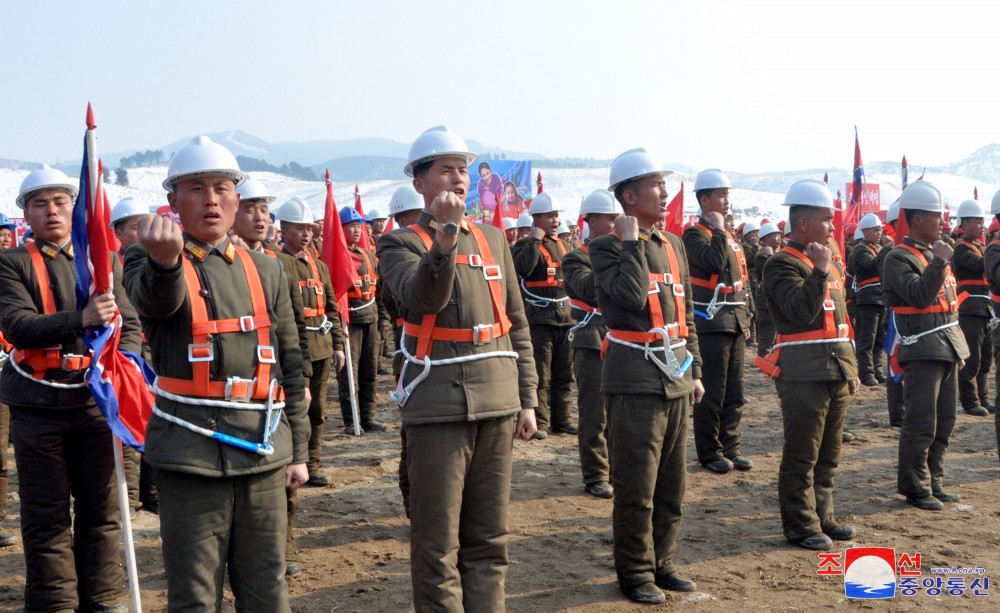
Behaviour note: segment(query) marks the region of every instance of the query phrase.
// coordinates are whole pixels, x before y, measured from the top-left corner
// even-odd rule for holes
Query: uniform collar
[[[68,258],[72,260],[74,257],[74,252],[72,242],[68,241],[60,247],[47,241],[36,239],[36,243],[40,252],[47,257],[54,260],[59,254],[61,252],[65,253]]]
[[[281,251],[294,259],[306,261],[308,260],[308,251],[309,245],[298,254],[293,254],[289,251],[285,245],[282,245]]]
[[[799,251],[804,253],[806,247],[800,243],[789,239],[787,243],[787,246],[795,249]]]
[[[974,245],[982,246],[985,244],[984,243],[977,239],[976,240],[970,239],[963,235],[960,240]]]
[[[421,212],[417,222],[421,225],[432,230],[437,231],[439,224],[427,210]],[[464,219],[460,225],[460,229],[466,233],[470,232],[469,224]]]
[[[216,253],[229,263],[234,261],[236,254],[236,249],[228,237],[224,238],[217,246],[212,246],[185,233],[184,236],[185,241],[184,250],[192,259],[200,262],[205,260],[212,252]]]
[[[920,241],[909,236],[905,236],[902,240],[903,244],[923,250],[930,250],[930,246]]]

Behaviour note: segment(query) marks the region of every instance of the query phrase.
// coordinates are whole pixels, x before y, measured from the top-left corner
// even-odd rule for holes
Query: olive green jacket
[[[517,275],[525,281],[545,281],[548,277],[547,271],[548,266],[540,247],[544,245],[554,263],[559,264],[555,271],[555,280],[564,281],[564,272],[560,266],[565,254],[574,249],[567,241],[547,236],[541,240],[530,237],[521,238],[510,248]],[[528,320],[533,325],[550,325],[569,327],[574,324],[568,300],[540,306],[533,305],[530,297],[526,293],[523,297]],[[554,299],[566,298],[567,294],[564,287],[528,287],[527,291],[543,298]]]
[[[985,278],[985,246],[978,242],[963,238],[955,243],[952,265],[957,282],[959,295],[967,291],[969,295],[959,307],[959,314],[963,316],[967,315],[988,318],[992,318],[991,304],[988,287],[981,285]],[[978,284],[969,284],[970,280]]]
[[[709,228],[702,218],[699,223],[687,229],[683,234],[683,241],[692,277],[708,280],[712,275],[718,275],[717,282],[730,286],[742,277],[736,253],[729,245],[726,230]],[[752,301],[750,287],[744,287],[740,291],[728,294],[719,294],[717,302],[745,302],[744,306],[726,307],[719,310],[711,320],[701,317],[694,317],[699,334],[712,333],[741,333],[750,329],[750,305]],[[695,307],[704,312],[714,293],[714,289],[693,285],[693,301],[703,303]]]
[[[278,260],[252,250],[249,254],[259,273],[271,325],[268,332],[277,360],[271,367],[271,377],[285,388],[286,403],[273,439],[274,454],[266,457],[219,442],[153,415],[146,430],[146,458],[160,469],[216,477],[238,476],[268,471],[292,462],[301,463],[308,459],[308,440],[311,432],[304,396],[301,349],[284,269]],[[188,346],[192,342],[190,306],[181,263],[166,269],[154,263],[139,243],[127,250],[124,285],[140,316],[151,347],[154,368],[159,375],[190,380],[193,368],[188,359]],[[191,261],[199,275],[210,319],[228,319],[251,315],[252,307],[241,261],[225,257],[228,239],[214,249],[185,234],[186,244],[205,249],[203,260],[186,248],[183,256]],[[201,427],[254,442],[262,441],[265,411],[202,406],[157,397],[156,405],[160,410]],[[257,331],[214,334],[211,380],[226,381],[229,377],[254,378],[257,365]]]
[[[48,273],[57,312],[50,315],[43,314],[42,299],[28,250],[22,246],[0,252],[0,329],[10,344],[19,349],[45,348],[60,345],[65,353],[83,355],[88,352],[83,340],[82,310],[77,310],[76,281],[77,272],[69,243],[62,249],[39,240],[38,244]],[[96,406],[87,386],[71,389],[50,387],[23,376],[9,365],[0,371],[0,401],[10,405],[48,410],[67,410]],[[117,257],[112,254],[113,278],[113,292],[123,320],[119,349],[139,354],[141,350],[141,334],[138,318],[121,284],[122,270]],[[80,384],[84,382],[85,371],[56,370],[47,370],[44,380],[58,384]],[[22,369],[29,374],[34,371],[26,364]]]
[[[605,394],[657,394],[669,399],[681,398],[691,392],[693,379],[700,379],[702,366],[694,320],[689,273],[684,246],[675,235],[659,232],[652,234],[641,230],[638,241],[623,241],[614,235],[605,235],[590,242],[589,247],[596,283],[598,302],[608,330],[647,331],[651,328],[648,300],[659,300],[665,324],[672,324],[677,318],[672,286],[658,283],[656,293],[650,293],[650,273],[672,273],[675,282],[683,283],[686,322],[688,330],[687,343],[673,350],[677,361],[682,364],[690,354],[694,361],[682,378],[671,380],[653,363],[645,359],[643,351],[612,342],[608,343],[602,378],[602,389]],[[671,271],[663,241],[669,241],[675,251],[680,271]],[[658,359],[663,360],[663,352],[658,352]]]
[[[581,301],[593,308],[598,308],[596,281],[594,276],[588,247],[582,247],[569,252],[562,260],[562,269],[565,280],[565,289],[568,296],[572,299]],[[594,314],[590,319],[587,325],[574,329],[571,344],[573,348],[599,349],[607,331],[603,318],[600,314]],[[571,307],[573,315],[578,324],[584,320],[587,313],[575,307]]]
[[[517,358],[500,356],[453,364],[432,366],[426,379],[414,388],[412,394],[401,410],[403,425],[477,420],[515,415],[520,409],[537,407],[537,379],[529,330],[513,264],[504,234],[493,226],[480,225],[501,275],[502,303],[512,326],[509,333],[478,345],[456,341],[435,341],[430,352],[431,359],[436,360],[502,351],[516,353]],[[482,268],[456,263],[456,254],[478,254],[479,250],[467,224],[463,223],[455,250],[444,254],[434,241],[429,251],[416,232],[408,228],[396,229],[381,236],[377,247],[381,258],[382,279],[395,301],[401,317],[408,323],[419,325],[425,315],[436,314],[436,327],[470,329],[478,325],[492,325],[496,321],[487,281]],[[423,370],[423,366],[409,363],[401,378],[402,385],[409,385]],[[431,216],[424,211],[417,222],[433,238],[437,232],[430,227]],[[403,345],[415,356],[416,338],[407,334]]]
[[[862,285],[864,282],[880,278],[880,270],[878,257],[882,248],[863,239],[856,244],[849,257],[848,268],[852,273],[854,281],[858,288],[855,292],[855,303],[860,306],[883,306],[883,301],[880,280],[868,285]]]
[[[319,330],[306,330],[310,360],[319,361],[332,357],[334,351],[343,350],[344,342],[343,326],[338,313],[335,294],[332,285],[329,269],[325,263],[316,258],[315,262],[319,275],[323,293],[318,295],[313,287],[300,287],[299,282],[312,279],[312,271],[307,260],[305,251],[296,256],[287,251],[284,247],[279,256],[288,260],[291,265],[292,282],[299,294],[302,308],[316,308],[321,300],[324,307],[325,316],[332,327],[326,335]],[[318,328],[323,322],[323,316],[304,317],[306,327]],[[293,300],[293,309],[297,306]],[[286,274],[290,274],[287,267]]]

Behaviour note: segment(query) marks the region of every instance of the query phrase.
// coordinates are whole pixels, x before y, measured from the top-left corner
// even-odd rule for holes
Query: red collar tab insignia
[[[40,249],[41,252],[48,257],[53,259],[56,258],[59,253],[59,250],[46,243],[43,243]]]
[[[203,261],[207,254],[207,250],[189,240],[185,244],[185,250],[195,259],[199,261]]]
[[[236,249],[232,242],[227,242],[226,246],[222,253],[227,260],[231,263],[234,261]]]

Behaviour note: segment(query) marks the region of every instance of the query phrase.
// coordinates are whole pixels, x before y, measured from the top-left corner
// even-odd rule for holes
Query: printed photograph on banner
[[[516,218],[527,209],[525,202],[531,195],[531,161],[499,160],[488,160],[480,159],[470,167],[470,188],[466,203],[466,215],[478,221],[490,223],[498,211],[503,217]]]

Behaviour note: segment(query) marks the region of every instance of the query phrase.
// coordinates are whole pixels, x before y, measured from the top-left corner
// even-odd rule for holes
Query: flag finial
[[[96,128],[92,106],[90,102],[88,102],[86,121],[87,129],[92,130]]]

